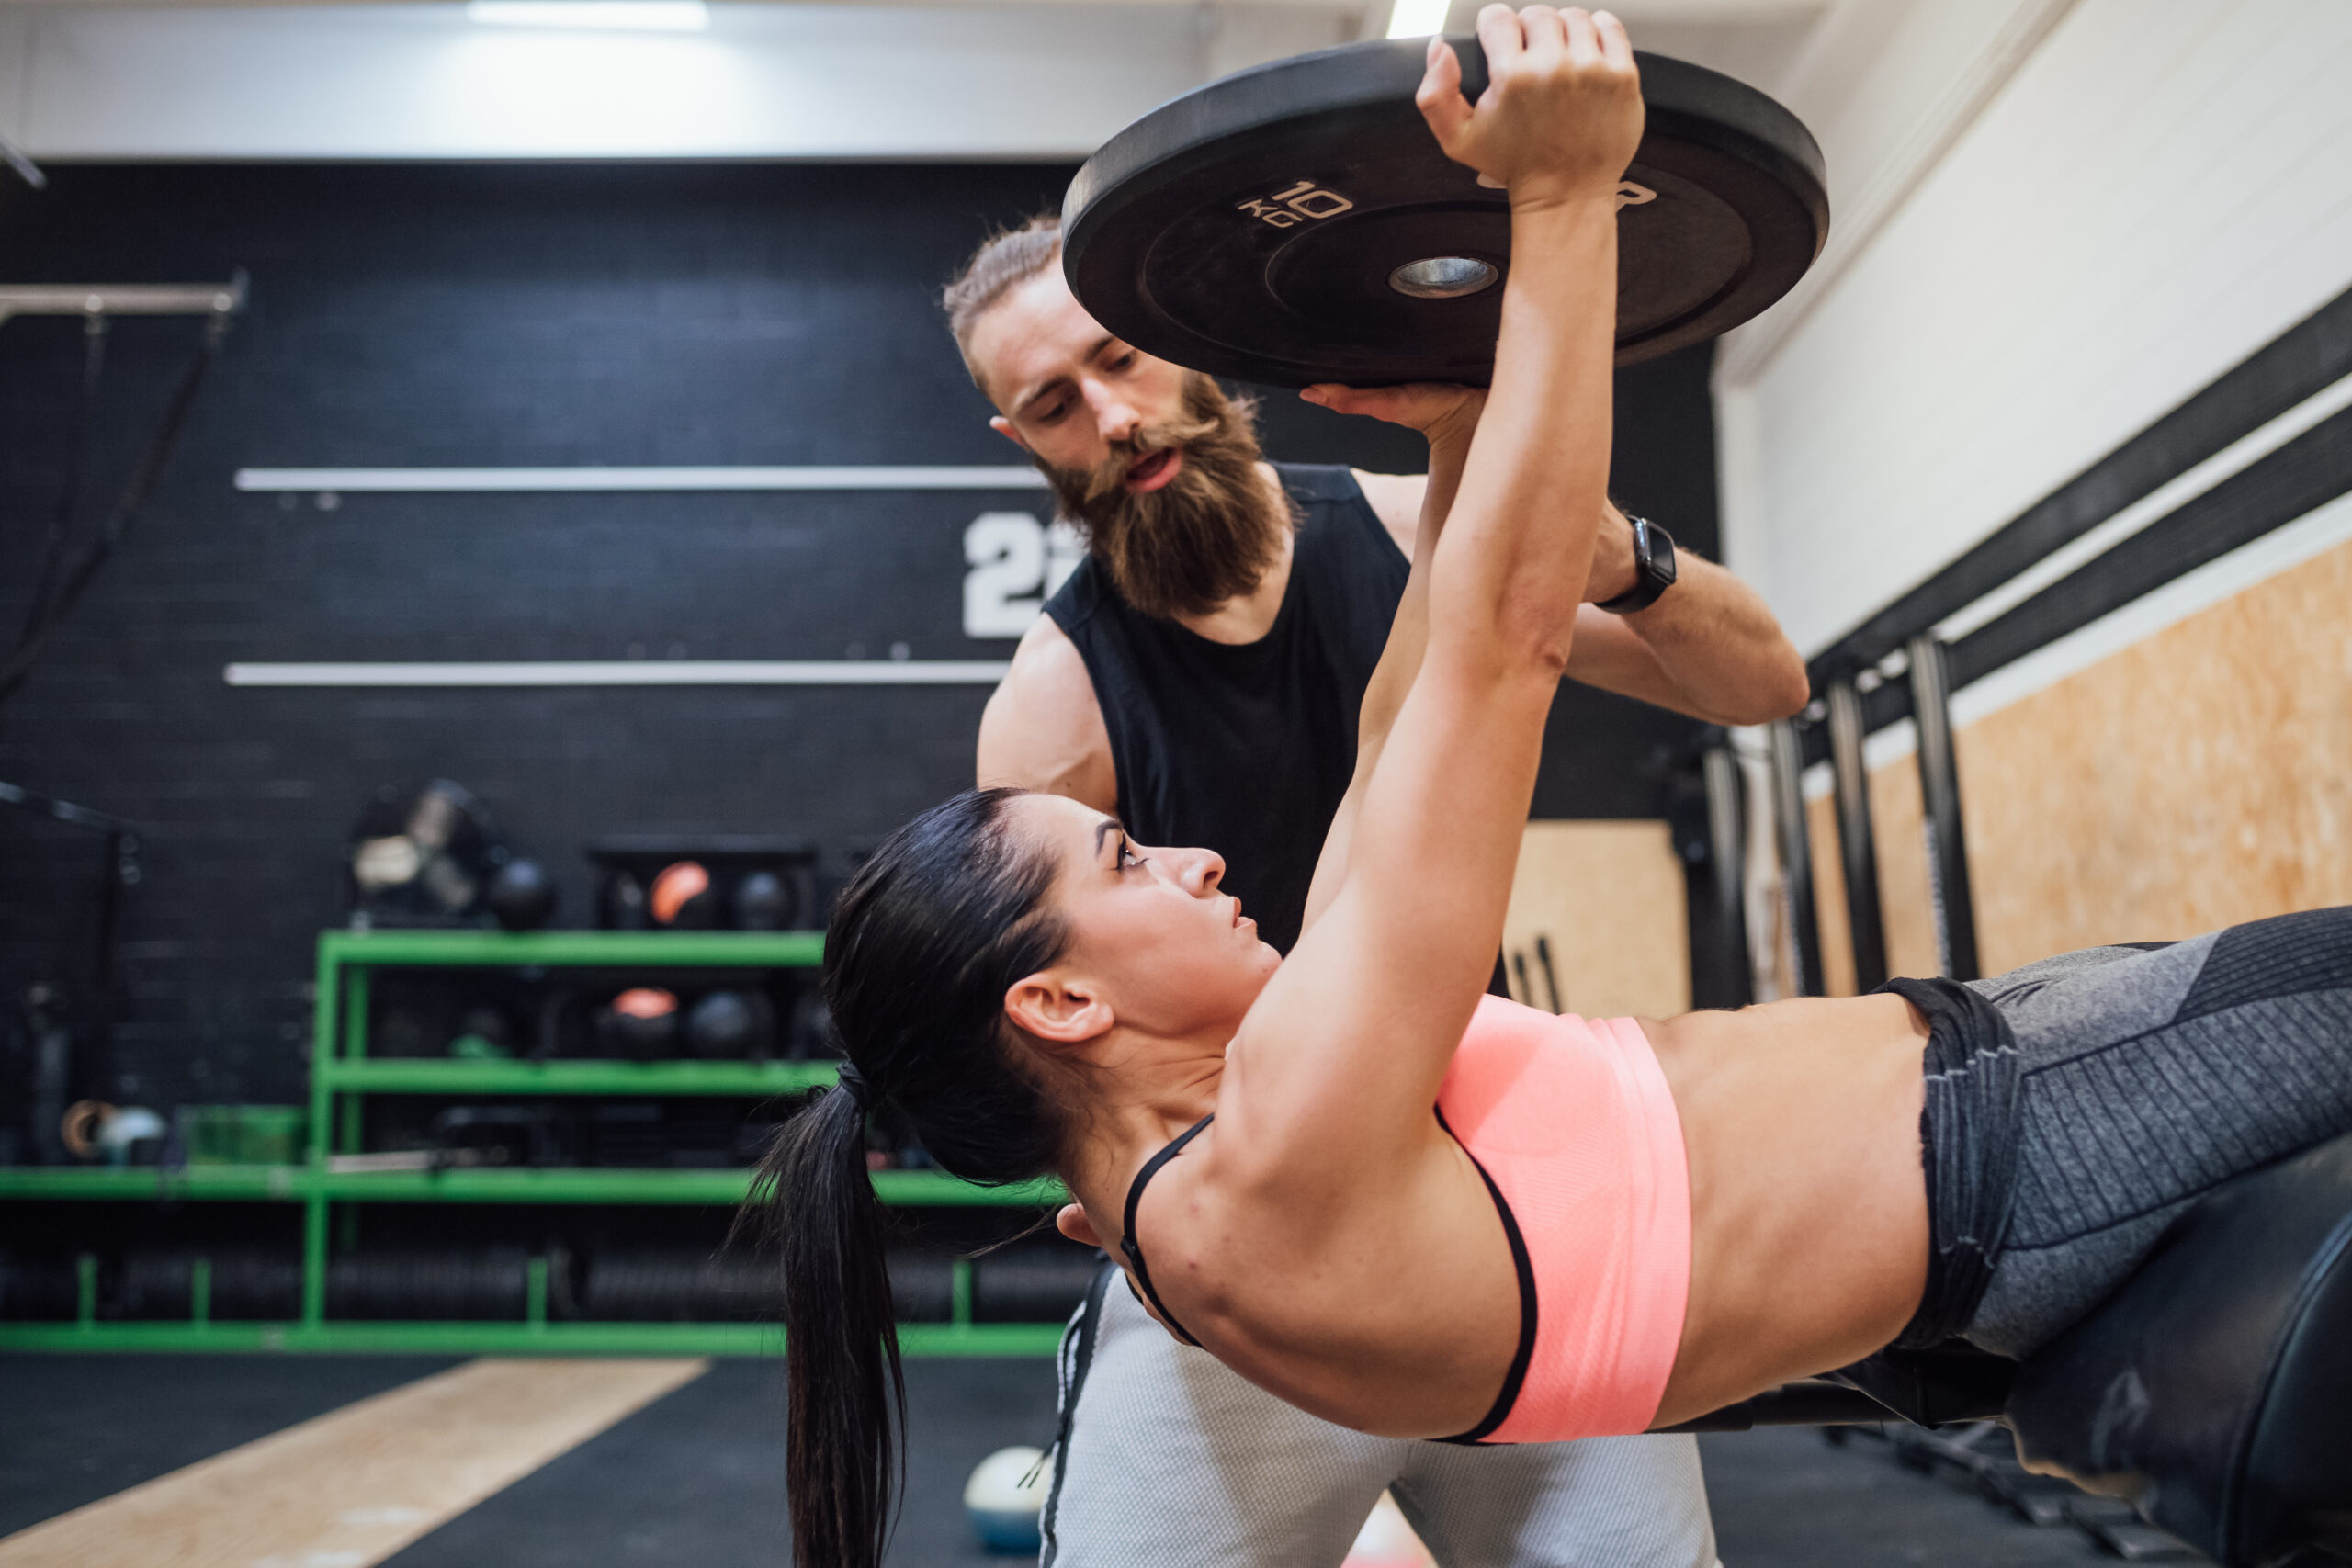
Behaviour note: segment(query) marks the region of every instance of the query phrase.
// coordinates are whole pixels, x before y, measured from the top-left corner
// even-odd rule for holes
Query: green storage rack
[[[301,1165],[0,1168],[0,1200],[237,1201],[300,1204],[303,1213],[300,1317],[281,1323],[212,1320],[209,1308],[209,1269],[198,1259],[186,1321],[103,1321],[97,1315],[97,1259],[79,1257],[74,1320],[0,1323],[0,1350],[239,1350],[607,1355],[761,1355],[780,1352],[783,1331],[774,1324],[550,1322],[546,1258],[530,1260],[524,1318],[512,1322],[364,1322],[328,1318],[325,1309],[331,1219],[338,1205],[374,1203],[734,1205],[747,1196],[748,1170],[458,1167],[435,1170],[334,1171],[330,1154],[356,1149],[366,1095],[768,1096],[832,1082],[831,1063],[382,1058],[368,1055],[370,984],[376,971],[395,968],[809,968],[822,957],[820,933],[423,931],[326,931],[318,943],[308,1156]],[[1050,1356],[1061,1325],[972,1322],[970,1265],[954,1264],[949,1322],[899,1325],[900,1347],[910,1356]],[[881,1201],[899,1206],[1045,1205],[1064,1200],[1054,1181],[984,1189],[934,1170],[876,1170],[872,1178]]]

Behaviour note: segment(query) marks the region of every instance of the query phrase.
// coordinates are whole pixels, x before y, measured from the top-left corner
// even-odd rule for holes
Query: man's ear
[[[1029,445],[1010,420],[1001,414],[989,419],[990,428],[1012,442],[1025,453],[1031,450]]]
[[[1056,1215],[1056,1228],[1067,1237],[1080,1244],[1103,1249],[1106,1246],[1096,1234],[1083,1207],[1074,1202],[1063,1206]]]
[[[1013,984],[1005,995],[1004,1009],[1012,1024],[1037,1039],[1067,1044],[1080,1044],[1106,1032],[1114,1020],[1110,1007],[1091,987],[1058,969],[1035,973]]]

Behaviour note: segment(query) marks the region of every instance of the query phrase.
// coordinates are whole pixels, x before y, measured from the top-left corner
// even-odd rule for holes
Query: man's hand
[[[1317,384],[1301,390],[1301,398],[1342,414],[1364,416],[1419,431],[1434,448],[1442,444],[1458,444],[1465,447],[1475,432],[1487,396],[1485,389],[1441,383],[1415,383],[1392,387],[1361,389],[1334,384]]]

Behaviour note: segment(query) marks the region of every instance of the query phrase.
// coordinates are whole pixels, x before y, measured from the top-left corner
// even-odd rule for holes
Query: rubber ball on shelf
[[[1019,1445],[999,1450],[983,1460],[971,1474],[963,1495],[968,1519],[984,1550],[992,1554],[1035,1556],[1042,1547],[1040,1517],[1050,1480],[1041,1450]]]
[[[455,1059],[510,1060],[514,1054],[513,1026],[505,1014],[494,1007],[480,1006],[469,1010],[460,1020],[458,1034],[449,1042],[448,1055]]]
[[[648,908],[655,926],[690,930],[708,929],[717,924],[719,903],[707,870],[696,861],[681,861],[668,865],[656,874],[649,890]]]
[[[706,995],[688,1011],[685,1027],[687,1043],[695,1055],[713,1059],[737,1059],[767,1054],[773,1046],[772,1014],[764,999],[724,988]]]
[[[675,1040],[678,1026],[677,999],[673,992],[652,987],[635,987],[617,994],[609,1007],[611,1024],[628,1055],[648,1059],[662,1055]]]
[[[636,876],[625,870],[614,873],[606,883],[603,894],[604,922],[607,929],[631,931],[646,929],[649,919],[646,889]]]
[[[796,899],[784,879],[772,871],[757,870],[746,874],[737,884],[732,903],[735,927],[745,931],[766,931],[785,930],[794,913]]]
[[[485,903],[501,926],[511,932],[536,930],[546,925],[555,911],[558,888],[543,866],[535,861],[519,858],[509,861],[493,874],[485,892]]]

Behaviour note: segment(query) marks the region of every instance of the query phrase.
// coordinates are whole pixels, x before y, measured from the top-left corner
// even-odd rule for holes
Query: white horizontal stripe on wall
[[[1009,663],[985,660],[646,660],[509,662],[241,662],[224,666],[224,683],[246,687],[440,687],[444,688],[725,685],[993,685],[1004,678]]]
[[[570,491],[1038,490],[1046,482],[1035,468],[1023,465],[965,466],[732,466],[491,468],[241,468],[233,478],[237,491],[260,492],[486,492]]]

